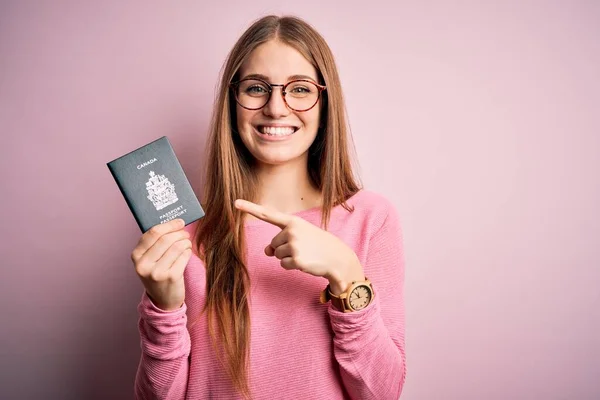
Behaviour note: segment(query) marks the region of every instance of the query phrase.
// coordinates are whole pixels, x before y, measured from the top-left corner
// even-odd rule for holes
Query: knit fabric
[[[265,256],[264,249],[281,229],[260,220],[249,220],[245,225],[248,267],[251,281],[250,298],[251,331],[249,381],[253,399],[323,399],[398,400],[405,380],[404,309],[403,299],[404,261],[400,222],[394,206],[379,194],[361,190],[347,201],[355,209],[351,213],[339,205],[332,210],[328,231],[340,238],[356,253],[375,292],[374,301],[365,309],[350,313],[339,312],[330,304],[319,303],[320,292],[328,285],[326,279],[297,271],[287,271],[280,266],[278,258]],[[206,284],[204,263],[194,254],[185,269],[186,303],[178,310],[166,312],[156,307],[144,292],[138,307],[142,354],[135,383],[136,399],[239,399],[223,367],[218,360],[208,332],[206,315],[203,311]],[[318,226],[321,221],[320,210],[315,208],[294,214]],[[184,228],[194,234],[195,223]]]

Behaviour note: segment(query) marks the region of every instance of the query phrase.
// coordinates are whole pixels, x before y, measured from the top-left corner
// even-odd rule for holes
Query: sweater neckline
[[[294,216],[298,216],[308,220],[315,217],[320,217],[322,211],[320,206],[317,206],[298,211],[290,214]],[[256,218],[254,219],[248,220],[244,222],[245,227],[251,227],[259,225],[266,224],[266,222]],[[360,188],[354,195],[348,198],[347,202],[355,200],[359,194],[364,190]],[[339,204],[332,208],[332,217],[334,211],[343,207]]]

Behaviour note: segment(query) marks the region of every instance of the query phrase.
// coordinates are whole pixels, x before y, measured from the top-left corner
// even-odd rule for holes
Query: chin
[[[253,154],[254,157],[259,163],[269,165],[276,166],[283,165],[288,163],[297,162],[307,157],[307,152],[299,154],[291,154],[284,152],[262,152],[259,154]]]

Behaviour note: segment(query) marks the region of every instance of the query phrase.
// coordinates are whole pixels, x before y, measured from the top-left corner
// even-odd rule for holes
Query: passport
[[[107,163],[107,166],[143,234],[152,227],[179,218],[183,219],[187,225],[202,218],[205,214],[167,137],[162,137]]]

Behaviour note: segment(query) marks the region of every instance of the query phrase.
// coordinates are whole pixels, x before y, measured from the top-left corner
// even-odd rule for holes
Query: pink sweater
[[[405,378],[404,315],[403,295],[404,267],[401,231],[398,216],[392,204],[380,195],[362,189],[347,202],[356,208],[352,214],[340,206],[334,208],[328,230],[340,238],[356,252],[375,291],[374,301],[364,310],[351,313],[339,312],[328,303],[324,305],[319,302],[320,291],[328,285],[325,279],[300,272],[283,270],[278,259],[264,255],[265,247],[281,229],[259,220],[246,222],[247,263],[251,280],[250,307],[251,318],[250,383],[253,399],[382,399],[398,400]],[[138,308],[142,355],[135,383],[136,399],[237,399],[225,372],[218,362],[209,337],[205,312],[201,315],[205,299],[205,267],[197,256],[193,254],[185,270],[186,300],[182,309],[170,312],[159,310],[144,293]],[[310,209],[295,214],[318,226],[320,221],[320,210]],[[195,228],[193,224],[186,227],[192,234]]]

